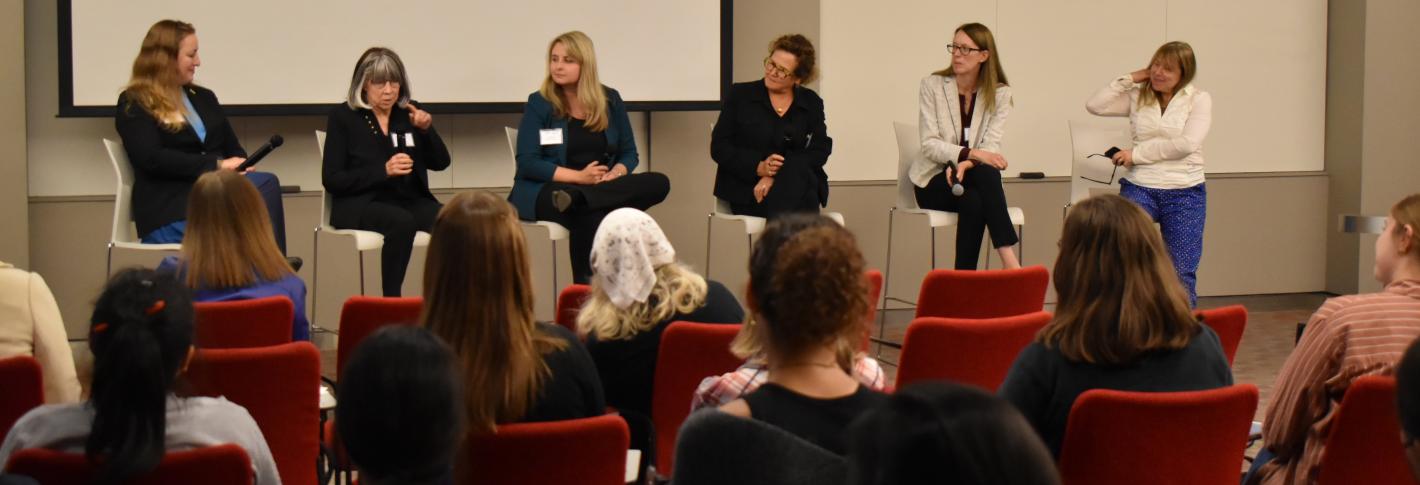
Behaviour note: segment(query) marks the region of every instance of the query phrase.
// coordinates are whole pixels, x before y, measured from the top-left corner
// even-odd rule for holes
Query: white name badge
[[[556,145],[563,144],[563,133],[561,129],[543,129],[539,131],[540,137],[540,145]]]
[[[408,132],[404,134],[405,140],[405,147],[414,147],[415,145],[413,134]]]
[[[963,127],[963,134],[964,138],[962,141],[966,143],[970,143],[972,139],[971,138],[971,127]]]

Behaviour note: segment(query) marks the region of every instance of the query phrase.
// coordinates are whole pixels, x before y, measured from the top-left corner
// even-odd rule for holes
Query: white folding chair
[[[527,221],[519,220],[526,234],[527,229],[534,227],[540,227],[547,231],[551,247],[550,262],[552,270],[552,290],[549,294],[551,298],[555,299],[559,293],[558,278],[557,247],[558,241],[568,241],[570,234],[567,228],[557,223],[549,221]],[[512,160],[515,166],[516,162],[518,129],[510,127],[505,127],[505,133]],[[576,255],[569,255],[569,257],[576,257]]]
[[[147,251],[164,251],[175,252],[181,249],[181,244],[144,244],[137,236],[132,221],[131,198],[133,187],[132,167],[122,143],[108,139],[102,139],[116,174],[117,182],[110,240],[107,245],[106,275],[111,275],[114,248]]]
[[[1108,119],[1104,118],[1086,120],[1069,120],[1068,124],[1072,147],[1072,168],[1070,201],[1063,207],[1066,213],[1072,204],[1090,196],[1102,193],[1118,193],[1124,169],[1113,166],[1111,159],[1102,156],[1110,147],[1127,148],[1133,145],[1127,120],[1123,118]]]

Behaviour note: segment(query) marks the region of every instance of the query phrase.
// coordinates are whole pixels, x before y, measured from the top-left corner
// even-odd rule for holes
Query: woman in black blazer
[[[133,169],[132,213],[138,234],[144,244],[180,243],[184,237],[188,195],[196,179],[205,172],[219,169],[234,170],[245,160],[246,154],[214,93],[193,83],[196,68],[200,65],[197,36],[191,23],[163,19],[150,27],[134,63],[131,80],[118,99],[115,124]],[[279,180],[273,174],[248,171],[245,175],[259,190],[270,215],[278,246],[285,253],[284,219]]]
[[[382,283],[384,296],[399,296],[417,230],[429,231],[441,206],[429,190],[427,170],[443,170],[449,166],[451,158],[447,148],[432,124],[432,116],[410,100],[410,87],[404,66],[397,54],[387,48],[373,47],[364,52],[355,66],[346,101],[335,106],[329,113],[322,168],[323,186],[333,197],[331,225],[337,228],[367,230],[381,233],[385,238],[382,250]]]
[[[714,190],[715,196],[728,202],[735,214],[772,218],[784,212],[816,212],[827,203],[828,191],[827,177],[823,167],[832,151],[832,140],[827,136],[823,100],[813,91],[801,85],[816,77],[814,47],[804,35],[784,35],[770,43],[770,54],[765,60],[765,77],[760,80],[732,85],[712,133],[711,156],[718,165]]]

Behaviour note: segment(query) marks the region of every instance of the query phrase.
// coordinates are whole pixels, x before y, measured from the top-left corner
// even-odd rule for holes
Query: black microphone
[[[236,169],[237,172],[243,172],[256,164],[276,148],[281,146],[285,140],[279,135],[273,135],[268,142],[260,147],[240,165]]]
[[[947,178],[948,182],[952,184],[951,191],[954,196],[961,196],[964,192],[964,188],[961,184],[957,175],[959,174],[957,163],[949,159],[946,163],[949,169],[949,174]]]

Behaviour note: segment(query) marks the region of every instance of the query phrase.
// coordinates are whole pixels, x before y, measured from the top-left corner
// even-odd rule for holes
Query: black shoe
[[[299,272],[303,265],[303,259],[299,257],[288,256],[286,259],[287,263],[291,266],[293,272]]]
[[[558,212],[565,212],[572,206],[574,198],[568,191],[562,190],[554,190],[551,195],[553,204]]]

